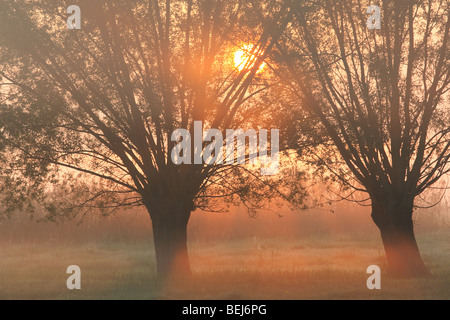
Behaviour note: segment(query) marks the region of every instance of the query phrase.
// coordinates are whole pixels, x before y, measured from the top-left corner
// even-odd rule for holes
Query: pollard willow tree
[[[344,186],[368,194],[371,202],[373,220],[380,231],[389,269],[392,274],[409,277],[430,274],[420,255],[414,232],[413,213],[419,196],[436,183],[450,170],[450,123],[448,115],[450,80],[450,43],[449,39],[450,13],[448,1],[435,0],[423,1],[380,1],[381,21],[380,29],[367,27],[377,25],[368,19],[369,1],[344,0],[332,1],[288,1],[293,17],[291,27],[286,29],[283,40],[279,42],[278,53],[286,68],[282,75],[302,103],[301,108],[320,123],[330,139],[330,147],[321,146],[315,150],[315,162],[331,170]]]
[[[245,201],[261,192],[269,192],[263,184],[251,191],[248,187],[250,178],[239,173],[239,168],[229,165],[175,164],[170,154],[178,142],[171,136],[180,127],[194,135],[194,121],[201,121],[203,125],[222,130],[244,127],[249,120],[261,115],[261,106],[251,100],[267,86],[258,70],[272,43],[267,33],[261,32],[263,25],[272,24],[272,29],[283,29],[276,14],[278,7],[265,7],[269,14],[263,23],[253,21],[251,29],[247,28],[251,2],[238,0],[172,1],[73,1],[81,10],[81,29],[68,30],[66,6],[49,2],[36,2],[5,0],[0,3],[0,74],[8,89],[3,91],[2,124],[2,143],[10,149],[9,157],[16,159],[17,167],[28,167],[29,171],[53,172],[50,179],[57,181],[58,173],[78,172],[85,177],[90,176],[83,204],[91,207],[145,206],[152,220],[158,279],[163,280],[172,274],[184,275],[190,273],[187,245],[187,226],[192,211],[198,208],[215,210],[216,200],[228,197]],[[255,44],[243,67],[234,66],[232,56],[237,44]],[[55,212],[61,209],[54,205],[50,211]],[[198,155],[198,149],[189,156]]]

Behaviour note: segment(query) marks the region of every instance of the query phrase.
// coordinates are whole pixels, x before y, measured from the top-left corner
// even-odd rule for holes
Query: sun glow
[[[247,70],[254,66],[254,63],[256,63],[256,57],[258,57],[254,54],[257,49],[256,49],[251,45],[244,45],[244,46],[237,50],[234,54],[234,64],[236,68],[240,71],[247,69]],[[265,62],[262,62],[260,68],[259,66],[258,72],[260,72],[265,68],[266,64]]]

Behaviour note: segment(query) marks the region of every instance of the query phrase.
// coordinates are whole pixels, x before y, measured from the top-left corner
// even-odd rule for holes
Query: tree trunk
[[[413,204],[404,205],[406,201],[401,201],[404,199],[396,199],[384,202],[378,201],[372,201],[372,219],[378,227],[380,231],[388,265],[388,272],[396,277],[403,277],[407,278],[429,276],[430,274],[421,257],[414,233],[414,226],[412,218],[413,212]]]
[[[162,283],[168,280],[187,278],[191,275],[191,270],[188,256],[187,241],[187,227],[190,215],[190,210],[183,210],[179,208],[173,209],[172,205],[152,213],[151,212],[153,230],[154,244],[156,256],[157,274],[157,282]]]

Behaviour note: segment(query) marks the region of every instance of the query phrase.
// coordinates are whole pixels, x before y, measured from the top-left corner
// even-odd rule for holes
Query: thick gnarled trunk
[[[412,217],[413,213],[413,205],[400,198],[399,199],[391,200],[385,203],[381,201],[373,201],[372,206],[372,219],[379,228],[386,255],[388,266],[388,272],[395,277],[403,277],[408,278],[429,276],[430,274],[424,263],[420,254],[414,233],[414,225]]]
[[[150,214],[152,222],[154,244],[156,257],[157,275],[157,282],[162,283],[169,280],[184,278],[191,276],[191,269],[188,255],[187,240],[187,227],[191,212],[190,208],[184,207],[175,203],[168,203],[160,198],[160,204],[147,208]],[[165,207],[162,203],[166,203]]]
[[[165,216],[154,219],[153,224],[153,232],[157,269],[157,280],[165,280],[172,277],[180,277],[189,276],[191,273],[187,247],[187,219],[182,219],[176,215],[167,217]]]

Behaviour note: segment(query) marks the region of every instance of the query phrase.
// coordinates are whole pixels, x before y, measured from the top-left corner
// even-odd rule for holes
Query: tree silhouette
[[[381,1],[381,30],[367,28],[369,1],[344,0],[326,1],[288,1],[293,19],[278,46],[278,57],[286,67],[278,72],[301,101],[301,108],[320,123],[333,145],[325,144],[315,149],[316,163],[329,169],[344,186],[368,194],[371,200],[372,218],[380,231],[386,254],[389,269],[393,274],[405,276],[420,276],[428,274],[419,252],[414,233],[413,212],[418,197],[450,170],[450,123],[448,115],[450,72],[449,30],[450,26],[450,13],[448,1],[433,0],[425,1]]]
[[[187,246],[187,225],[192,211],[198,208],[216,210],[217,200],[227,197],[244,201],[249,207],[256,203],[248,200],[268,191],[266,183],[255,186],[257,179],[232,165],[174,164],[170,154],[179,141],[173,141],[172,133],[181,127],[194,135],[194,121],[202,121],[204,126],[221,130],[244,127],[250,119],[262,118],[261,106],[252,101],[267,85],[258,69],[273,42],[262,26],[272,25],[272,29],[284,29],[277,14],[279,6],[266,7],[269,13],[263,22],[248,21],[251,2],[235,0],[173,1],[71,1],[81,8],[81,29],[69,30],[66,23],[68,5],[52,3],[5,0],[0,3],[0,75],[8,88],[2,109],[2,143],[9,148],[12,168],[30,168],[21,172],[24,178],[39,178],[49,184],[49,171],[57,182],[58,175],[79,172],[83,177],[90,176],[81,206],[105,208],[142,205],[148,210],[152,222],[157,266],[157,278],[163,280],[174,274],[190,274]],[[245,68],[237,68],[230,57],[239,43],[254,44]],[[55,215],[60,208],[50,204],[46,209]],[[63,190],[74,191],[65,184]]]

